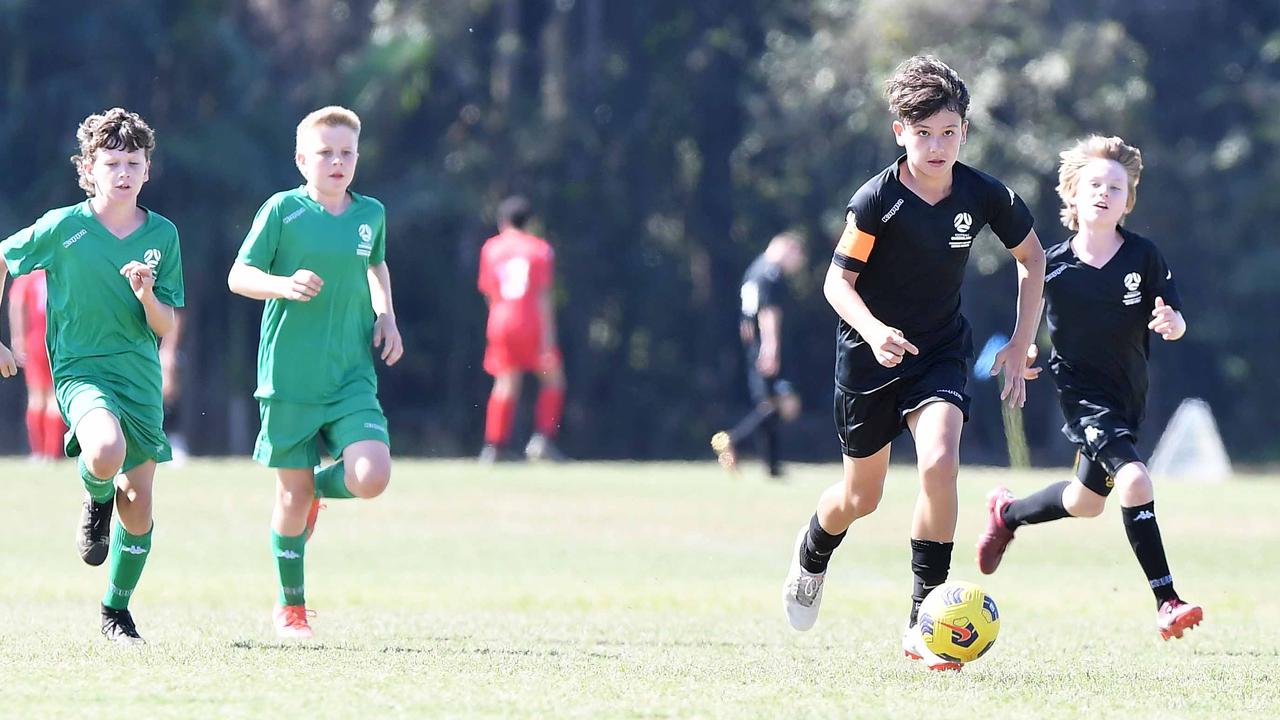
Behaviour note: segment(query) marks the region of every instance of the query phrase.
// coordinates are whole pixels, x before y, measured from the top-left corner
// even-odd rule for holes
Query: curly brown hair
[[[85,168],[92,164],[99,149],[132,151],[143,150],[148,161],[155,146],[155,132],[138,114],[117,107],[87,117],[78,127],[77,136],[80,148],[79,153],[70,157],[70,161],[77,169],[79,184],[89,197],[94,197],[96,193],[92,180]]]
[[[955,111],[962,120],[966,117],[970,101],[969,92],[964,82],[954,70],[935,56],[925,55],[913,57],[901,63],[885,84],[885,92],[890,108],[903,123],[910,124],[919,122],[943,110]]]

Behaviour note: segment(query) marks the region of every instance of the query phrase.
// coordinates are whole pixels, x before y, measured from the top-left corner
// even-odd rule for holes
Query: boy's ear
[[[893,120],[892,127],[896,141],[899,146],[905,146],[904,135],[906,128],[904,124],[899,120]]]

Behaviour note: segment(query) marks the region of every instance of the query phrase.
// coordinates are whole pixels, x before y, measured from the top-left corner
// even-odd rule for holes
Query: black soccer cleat
[[[101,610],[101,632],[108,640],[123,645],[140,645],[146,642],[139,634],[130,613],[127,609],[118,610],[102,605]]]
[[[114,498],[102,503],[95,502],[87,492],[84,498],[81,518],[76,535],[76,545],[81,558],[87,565],[96,566],[103,564],[109,555],[110,537],[110,528],[114,504]]]

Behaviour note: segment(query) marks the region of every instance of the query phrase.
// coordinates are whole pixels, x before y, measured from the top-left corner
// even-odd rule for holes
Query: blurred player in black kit
[[[741,310],[739,328],[745,352],[747,378],[753,409],[730,430],[718,432],[712,437],[711,444],[721,465],[731,471],[736,470],[738,445],[753,435],[763,440],[763,456],[769,477],[782,477],[779,442],[779,420],[792,421],[800,412],[800,402],[790,383],[781,377],[782,363],[782,325],[787,295],[786,278],[802,272],[805,262],[804,242],[796,233],[784,232],[772,238],[765,251],[752,262],[744,276],[740,289]]]

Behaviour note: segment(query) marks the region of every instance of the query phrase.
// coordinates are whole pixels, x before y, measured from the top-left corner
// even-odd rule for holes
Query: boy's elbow
[[[242,267],[238,262],[230,270],[227,277],[227,285],[229,290],[235,294],[243,295],[245,288]]]

